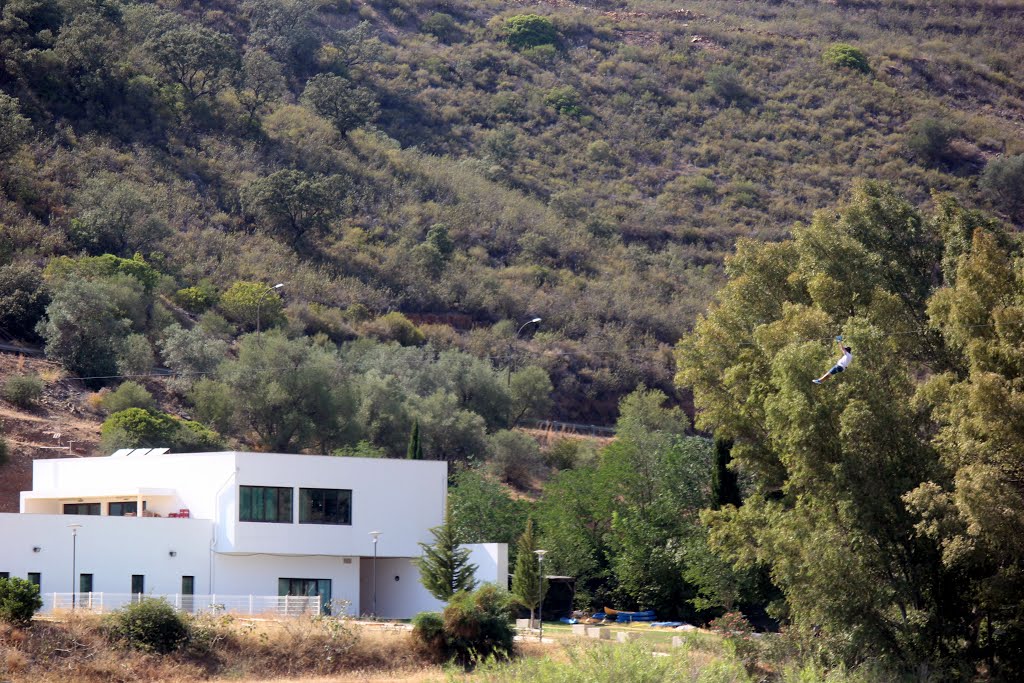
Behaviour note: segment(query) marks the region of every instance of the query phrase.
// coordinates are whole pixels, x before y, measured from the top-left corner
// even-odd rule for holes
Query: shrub
[[[107,622],[108,634],[112,640],[140,650],[161,653],[168,653],[176,650],[188,642],[190,634],[188,624],[184,616],[163,599],[143,598],[138,602],[131,604],[109,615]]]
[[[847,68],[857,70],[866,73],[870,73],[871,69],[866,56],[862,51],[848,44],[842,43],[835,43],[827,48],[823,54],[823,61],[828,65],[837,68]]]
[[[35,406],[43,394],[43,382],[37,375],[20,375],[11,377],[4,381],[2,392],[3,398],[7,401],[22,409],[29,409]]]
[[[216,304],[218,299],[216,289],[211,285],[207,283],[199,283],[201,285],[179,289],[174,296],[174,302],[189,312],[198,314],[204,312]]]
[[[1024,215],[1024,154],[1015,156],[996,158],[987,164],[979,184],[981,188],[990,194],[1004,210],[1012,215],[1020,217]]]
[[[5,579],[0,578],[0,621],[17,625],[23,625],[29,623],[34,615],[43,605],[38,586],[29,581],[13,577]]]
[[[581,105],[580,95],[576,89],[571,86],[559,86],[551,89],[546,95],[544,101],[545,104],[555,109],[559,114],[574,117],[579,117],[583,112]]]
[[[148,410],[154,407],[154,400],[152,394],[141,385],[131,381],[126,381],[115,390],[102,397],[100,404],[103,410],[109,414],[117,413],[132,408],[137,408]]]
[[[453,596],[443,613],[420,613],[413,620],[413,635],[422,648],[438,661],[453,659],[465,666],[489,658],[508,658],[514,650],[511,603],[511,598],[508,592],[493,584],[486,584],[473,592],[461,592]]]
[[[544,472],[544,460],[536,440],[522,432],[502,430],[489,437],[488,444],[488,469],[504,481],[520,488],[527,488],[532,484],[534,479]]]
[[[8,455],[8,446],[5,438],[0,433],[0,465],[2,465],[6,462]]]
[[[261,282],[236,282],[223,294],[218,307],[227,319],[247,328],[255,329],[258,321],[260,328],[265,329],[283,322],[283,304],[277,292]]]
[[[467,665],[476,658],[482,659],[490,657],[505,658],[512,654],[514,646],[514,630],[512,626],[511,598],[508,592],[493,584],[486,584],[475,591],[458,593],[451,600],[443,612],[444,630],[451,653],[457,661]]]
[[[911,126],[907,141],[907,145],[912,154],[923,163],[934,166],[940,165],[947,160],[950,155],[950,143],[958,133],[956,126],[940,119],[932,118],[926,118],[914,122]]]
[[[407,318],[401,312],[391,312],[367,324],[364,331],[369,335],[384,341],[396,341],[403,346],[415,346],[423,344],[425,340],[423,333]]]
[[[714,66],[708,72],[706,78],[709,87],[718,97],[727,102],[734,102],[744,100],[748,96],[746,88],[738,72],[730,66]]]
[[[441,12],[434,12],[423,21],[420,28],[426,33],[432,35],[440,41],[445,42],[458,35],[458,27],[456,21],[451,15]]]
[[[548,44],[555,44],[558,40],[558,32],[552,21],[546,17],[535,14],[515,15],[505,20],[503,30],[506,40],[510,46],[516,49],[523,49]]]

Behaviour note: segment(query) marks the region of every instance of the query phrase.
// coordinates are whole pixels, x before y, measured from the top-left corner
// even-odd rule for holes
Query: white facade
[[[289,586],[327,585],[332,599],[347,601],[349,614],[374,614],[386,618],[407,618],[418,612],[440,607],[421,585],[413,560],[421,554],[420,542],[431,542],[430,528],[442,524],[447,492],[447,466],[445,462],[232,452],[42,460],[34,461],[33,490],[21,494],[21,514],[0,514],[0,571],[26,579],[37,573],[43,594],[82,589],[81,574],[91,575],[92,590],[125,593],[141,588],[146,594],[174,594],[190,590],[196,594],[279,595]],[[506,584],[508,550],[502,543],[472,547],[478,580]],[[269,510],[276,518],[271,521],[247,521]],[[127,506],[144,516],[114,516]],[[380,531],[375,564],[371,531]],[[71,524],[81,524],[72,552]],[[349,503],[321,504],[323,495]],[[376,569],[376,611],[374,607],[374,565]]]

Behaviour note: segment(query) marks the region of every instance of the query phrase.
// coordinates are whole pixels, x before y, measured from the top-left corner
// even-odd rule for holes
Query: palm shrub
[[[34,615],[43,605],[38,586],[29,581],[15,577],[0,579],[0,622],[18,625],[24,625],[29,623]]]
[[[189,641],[190,631],[186,618],[165,600],[156,598],[142,598],[141,600],[126,606],[110,614],[106,621],[108,636],[114,641],[135,649],[152,652],[165,653],[177,650]]]
[[[432,613],[420,613],[413,620],[414,636],[422,647],[438,661],[453,660],[465,666],[490,658],[507,659],[514,651],[514,631],[512,624],[511,598],[507,591],[494,584],[486,584],[475,591],[463,591],[452,597],[442,614]]]

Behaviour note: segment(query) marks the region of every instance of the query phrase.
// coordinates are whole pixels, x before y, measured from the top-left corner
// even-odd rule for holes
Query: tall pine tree
[[[539,606],[548,587],[547,582],[541,581],[540,566],[535,552],[538,548],[534,530],[532,518],[528,518],[524,532],[519,538],[517,542],[516,562],[512,582],[512,588],[511,592],[516,602],[530,610],[530,619],[532,624],[535,609]]]
[[[419,543],[424,553],[418,561],[422,584],[435,598],[447,602],[456,592],[473,590],[477,584],[474,576],[477,566],[469,562],[469,549],[459,547],[454,527],[450,521],[450,506],[446,511],[444,524],[430,530],[434,538],[433,544]]]

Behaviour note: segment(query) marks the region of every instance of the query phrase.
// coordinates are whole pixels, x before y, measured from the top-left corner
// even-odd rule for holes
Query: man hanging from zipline
[[[837,374],[846,370],[852,360],[852,348],[848,346],[843,346],[842,336],[837,336],[836,341],[842,351],[842,356],[838,359],[833,367],[819,378],[812,380],[814,384],[820,384],[833,375]]]

